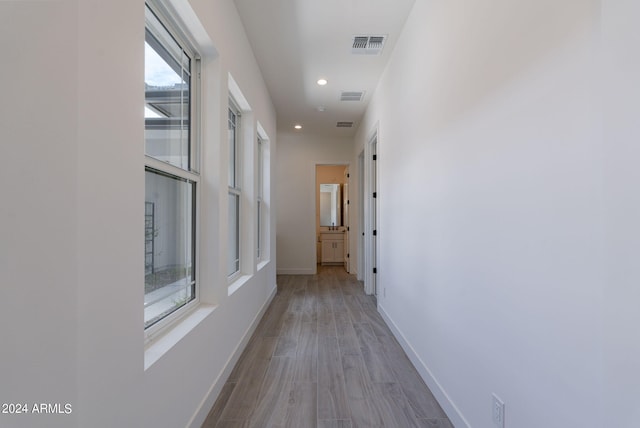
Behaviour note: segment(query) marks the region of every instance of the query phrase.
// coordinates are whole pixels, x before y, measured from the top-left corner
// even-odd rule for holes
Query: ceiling
[[[294,130],[294,125],[301,124],[303,128],[297,132],[329,136],[353,136],[415,0],[234,0],[277,112],[278,130]],[[353,54],[352,49],[354,37],[359,35],[375,36],[382,35],[386,37],[383,49],[379,54]],[[342,91],[364,91],[363,101],[340,101]],[[353,128],[337,128],[337,122],[354,122]],[[316,83],[322,77],[329,82],[323,87]],[[319,111],[319,107],[324,107],[324,111]]]

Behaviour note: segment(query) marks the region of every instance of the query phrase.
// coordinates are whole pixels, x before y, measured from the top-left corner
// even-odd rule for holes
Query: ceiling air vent
[[[342,91],[341,94],[340,101],[362,101],[364,95],[364,91]]]
[[[367,45],[369,41],[369,37],[367,36],[355,36],[353,42],[352,48],[355,50],[364,49],[366,49]]]
[[[383,48],[386,36],[382,35],[377,35],[369,36],[361,35],[359,36],[354,36],[352,46],[352,53],[357,54],[372,55],[376,55],[380,54]]]
[[[345,121],[341,122],[337,122],[337,125],[335,125],[339,128],[349,128],[353,127],[353,123],[355,122],[350,122]]]

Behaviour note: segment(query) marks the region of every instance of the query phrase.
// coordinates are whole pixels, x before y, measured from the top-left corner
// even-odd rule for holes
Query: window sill
[[[228,288],[228,296],[230,296],[234,293],[246,283],[251,277],[251,275],[241,275],[230,284]]]
[[[263,260],[265,261],[260,261],[257,265],[257,271],[259,271],[263,269],[269,262],[269,260]]]
[[[188,315],[166,331],[157,337],[152,339],[145,347],[144,360],[144,368],[145,372],[149,368],[171,349],[195,328],[215,310],[217,306],[212,305],[201,304]]]

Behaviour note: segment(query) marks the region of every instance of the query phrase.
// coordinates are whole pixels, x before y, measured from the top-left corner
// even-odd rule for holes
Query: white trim
[[[258,136],[263,140],[263,143],[267,143],[269,139],[268,135],[261,124],[260,121],[256,121],[256,125],[257,131]]]
[[[171,323],[170,328],[164,329],[161,333],[149,338],[150,342],[146,344],[144,355],[144,369],[145,371],[150,367],[179,342],[214,311],[218,307],[215,305],[210,305],[200,304],[177,322]]]
[[[204,27],[188,0],[147,0],[147,2],[162,8],[164,13],[168,14],[174,18],[176,22],[180,27],[189,29],[188,34],[182,35],[189,41],[192,46],[198,46],[196,50],[203,54],[214,58],[218,56],[218,52],[213,43],[207,31]]]
[[[148,155],[145,155],[145,161],[144,166],[151,168],[157,171],[176,176],[177,177],[188,180],[198,183],[200,180],[200,174],[197,172],[189,171],[185,170],[167,162],[161,161]]]
[[[261,271],[266,266],[268,265],[270,261],[268,260],[262,260],[264,261],[260,261],[257,265],[257,272]]]
[[[313,231],[314,253],[312,274],[317,274],[317,262],[318,258],[317,247],[318,239],[316,225],[316,216],[318,211],[317,202],[318,183],[317,180],[317,166],[343,166],[350,170],[351,168],[351,161],[343,161],[327,162],[317,161],[312,163],[312,170],[313,178],[312,176],[313,189],[308,193],[312,196],[311,206],[313,209],[312,213],[313,219]],[[350,241],[352,237],[351,230],[348,232],[344,232],[349,234],[348,238]]]
[[[242,196],[241,191],[242,191],[240,188],[228,187],[228,193],[231,194],[241,197]]]
[[[197,60],[201,59],[195,38],[189,32],[182,30],[185,28],[193,28],[186,24],[184,17],[188,10],[183,9],[179,12],[174,6],[171,1],[161,0],[146,0],[145,3],[161,24],[169,33],[183,50],[187,52],[192,60]],[[145,17],[145,28],[149,26],[150,22]],[[151,28],[152,33],[157,33],[157,29]],[[190,74],[193,76],[193,69]]]
[[[357,270],[357,280],[364,282],[365,266],[365,238],[364,234],[365,228],[365,174],[365,150],[363,149],[358,155],[357,163],[358,167],[358,186],[357,191],[358,195],[357,216],[358,214],[357,225]]]
[[[256,132],[262,142],[262,165],[261,214],[262,218],[261,223],[261,252],[260,257],[257,261],[259,271],[261,269],[260,265],[271,260],[274,252],[271,248],[272,236],[271,232],[273,221],[273,198],[274,190],[272,186],[273,181],[271,176],[272,172],[272,168],[271,164],[274,153],[272,152],[273,146],[268,134],[264,129],[259,120],[256,120]]]
[[[254,276],[250,275],[236,275],[234,273],[234,279],[232,282],[228,287],[228,296],[230,296],[236,291],[240,288],[246,283]],[[236,272],[236,274],[239,274],[239,272]]]
[[[240,112],[245,113],[251,111],[251,107],[241,90],[239,86],[236,82],[231,73],[228,73],[228,85],[229,97],[233,99],[236,107]]]
[[[471,426],[465,418],[462,413],[449,396],[428,367],[423,361],[397,326],[385,310],[382,304],[378,303],[378,311],[381,315],[388,326],[418,372],[433,394],[438,402],[445,412],[453,425],[456,427],[464,427],[471,428]]]
[[[269,294],[266,300],[243,335],[240,341],[227,361],[223,369],[214,381],[186,426],[188,428],[192,428],[201,427],[219,395],[223,387],[244,350],[262,318],[277,292],[277,283]]]
[[[227,278],[228,288],[232,288],[235,282],[243,275],[240,269],[238,269],[238,270],[231,274],[227,276]],[[230,290],[228,294],[231,294]]]

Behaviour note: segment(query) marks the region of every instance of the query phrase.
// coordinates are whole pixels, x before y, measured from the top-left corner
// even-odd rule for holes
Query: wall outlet
[[[496,427],[501,428],[505,428],[505,407],[504,403],[496,394],[492,394],[492,410],[493,422]]]

